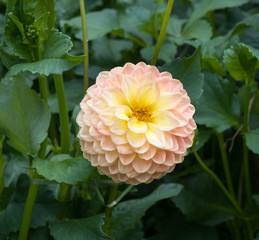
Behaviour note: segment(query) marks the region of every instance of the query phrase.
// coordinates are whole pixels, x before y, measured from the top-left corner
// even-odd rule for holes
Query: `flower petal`
[[[127,137],[129,144],[135,148],[137,148],[143,146],[145,144],[146,140],[145,134],[135,133],[131,131],[128,131],[127,133]]]
[[[123,135],[124,134],[128,131],[128,128],[127,121],[116,118],[113,121],[111,126],[110,127],[110,131],[115,134],[119,135]]]
[[[115,111],[115,116],[120,119],[125,120],[127,120],[132,117],[132,111],[128,106],[122,105],[118,107],[117,107]]]
[[[172,113],[167,111],[157,111],[151,116],[150,121],[153,124],[158,128],[163,131],[169,131],[173,129],[174,129],[179,126],[179,123]]]
[[[131,163],[134,159],[136,155],[136,153],[132,153],[130,154],[119,154],[119,159],[122,164],[127,165]]]
[[[155,80],[154,79],[153,75],[150,75],[150,80],[141,86],[138,91],[137,96],[138,105],[140,108],[144,108],[147,107],[152,104],[158,99],[160,92],[159,87]]]
[[[132,118],[132,119],[128,121],[128,126],[131,131],[135,133],[145,133],[147,129],[147,124],[144,122],[140,121],[137,119],[136,118]]]
[[[167,110],[175,108],[181,101],[182,99],[182,95],[179,93],[161,93],[159,98],[149,107],[150,110],[154,112],[156,111]]]
[[[148,126],[148,128],[145,134],[148,141],[153,145],[159,148],[163,148],[165,144],[165,137],[163,131],[162,131],[154,126],[152,123],[149,123]]]
[[[137,173],[142,173],[147,172],[150,167],[151,167],[152,163],[152,161],[151,160],[147,161],[143,159],[137,157],[137,159],[136,157],[132,163],[133,168],[134,168]]]
[[[138,84],[137,81],[135,79],[128,75],[125,75],[121,85],[122,92],[123,92],[127,100],[131,107],[136,107],[137,105],[137,99],[136,101],[137,95]]]
[[[115,106],[126,105],[127,103],[127,101],[123,93],[119,88],[113,87],[107,87],[102,90],[102,96],[105,102],[110,106]]]

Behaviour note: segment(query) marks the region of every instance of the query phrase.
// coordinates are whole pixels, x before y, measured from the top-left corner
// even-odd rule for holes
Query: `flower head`
[[[117,182],[124,182],[132,184],[148,183],[163,176],[167,173],[172,171],[177,163],[182,162],[187,150],[192,144],[196,125],[192,117],[195,110],[180,81],[172,78],[171,74],[167,72],[160,73],[156,67],[141,62],[136,65],[128,63],[123,67],[117,67],[108,72],[101,72],[96,79],[96,83],[87,90],[87,93],[81,103],[81,110],[78,115],[77,120],[80,129],[78,136],[84,156],[90,161],[93,166],[96,166],[100,174],[104,174],[110,177]]]

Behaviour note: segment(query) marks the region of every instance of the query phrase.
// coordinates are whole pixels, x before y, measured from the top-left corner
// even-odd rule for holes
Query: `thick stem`
[[[226,180],[228,188],[232,196],[235,197],[235,195],[231,178],[230,172],[228,159],[227,155],[226,150],[224,147],[224,137],[223,133],[219,133],[217,134],[219,145],[220,150],[223,164]]]
[[[156,65],[156,64],[160,50],[166,34],[166,30],[167,26],[171,13],[172,8],[173,6],[174,0],[168,0],[167,8],[165,13],[162,25],[158,39],[155,50],[151,63],[152,65]]]
[[[60,200],[63,201],[68,201],[70,199],[71,193],[72,185],[66,184],[65,183],[61,183],[60,186]]]
[[[89,62],[88,45],[87,29],[86,16],[85,9],[84,0],[79,0],[80,10],[82,26],[83,38],[83,44],[84,54],[86,57],[84,61],[84,95],[88,87],[88,70]]]
[[[54,75],[54,80],[57,97],[58,101],[59,109],[60,125],[61,129],[61,149],[62,153],[69,153],[70,149],[70,139],[69,120],[68,113],[64,87],[62,75],[56,75],[58,74]]]
[[[18,240],[26,240],[27,238],[30,226],[31,219],[35,201],[36,199],[39,188],[40,185],[36,184],[31,184],[29,190],[29,191],[26,202],[21,226],[19,234]]]
[[[210,174],[217,183],[218,185],[224,193],[229,200],[233,205],[237,211],[238,213],[243,214],[243,212],[240,207],[236,201],[226,188],[218,177],[212,170],[207,167],[198,154],[194,148],[193,147],[193,152],[195,156],[202,168]]]
[[[112,213],[113,207],[106,207],[105,214],[105,221],[104,232],[105,230],[106,234],[109,234],[110,232],[109,228],[110,226],[111,215]],[[108,201],[108,204],[110,204],[115,200],[117,192],[118,186],[117,184],[116,184],[112,186]]]
[[[243,161],[244,175],[245,183],[246,197],[247,203],[250,203],[251,201],[251,189],[250,178],[249,159],[249,153],[248,149],[246,145],[246,139],[245,134],[248,130],[249,105],[249,101],[251,92],[251,87],[250,85],[246,85],[246,91],[244,107],[244,114],[243,133]]]

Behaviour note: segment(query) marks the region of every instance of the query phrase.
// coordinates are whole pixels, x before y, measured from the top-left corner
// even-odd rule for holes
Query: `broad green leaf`
[[[224,63],[227,69],[230,74],[235,80],[242,81],[246,81],[247,83],[251,83],[254,81],[256,72],[259,67],[259,50],[253,48],[244,44],[236,42],[231,48],[224,51],[224,55],[223,57]]]
[[[177,49],[175,44],[174,43],[174,42],[169,41],[165,41],[162,45],[159,54],[158,59],[162,60],[166,62],[170,62],[174,59],[177,52]],[[143,48],[142,48],[140,52],[142,57],[145,61],[150,62],[153,56],[153,54],[155,50],[155,45],[154,45]]]
[[[103,221],[104,215],[96,215],[96,216],[85,218],[66,220],[52,221],[49,226],[51,235],[56,239],[54,240],[70,240],[74,239],[79,240],[87,240],[85,239],[94,240],[99,240],[112,239],[103,232],[101,227],[104,223]]]
[[[69,49],[70,51],[73,45],[70,37],[60,32],[56,29],[53,29],[50,33],[46,42],[44,46],[44,49],[42,57],[43,59],[54,58],[59,58],[68,53]]]
[[[87,23],[88,39],[89,41],[92,40],[99,38],[105,35],[113,30],[116,30],[120,28],[119,21],[118,23],[117,11],[114,9],[105,9],[100,11],[94,12],[90,12],[86,14]],[[79,16],[80,17],[76,17],[69,20],[61,21],[61,25],[66,26],[70,26],[73,30],[75,32],[75,36],[79,39],[83,40],[81,22],[81,17]]]
[[[50,112],[44,101],[42,101],[36,92],[32,90],[26,85],[24,80],[20,78],[14,78],[4,83],[0,83],[0,132],[8,138],[8,144],[10,145],[18,151],[24,154],[28,154],[32,156],[36,156],[42,142],[46,138],[50,120]]]
[[[225,70],[223,66],[219,60],[215,57],[206,57],[206,56],[201,58],[201,65],[202,71],[207,71],[211,73],[216,73],[220,75],[221,76],[225,76]]]
[[[251,131],[247,131],[249,132],[245,133],[246,139],[246,144],[248,148],[252,151],[257,154],[259,154],[259,128],[256,129]]]
[[[30,182],[27,176],[23,174],[24,175],[20,175],[18,182],[17,181],[16,191],[13,195],[6,209],[0,212],[0,234],[7,234],[11,232],[17,232],[20,228],[26,200],[28,192]],[[34,206],[30,227],[32,228],[36,228],[40,226],[44,226],[47,222],[56,218],[56,216],[64,207],[63,203],[57,202],[54,197],[53,193],[49,190],[47,184],[40,187],[36,202]]]
[[[199,101],[199,104],[196,110],[194,117],[198,124],[203,124],[214,129],[219,132],[223,132],[224,131],[232,126],[239,126],[238,120],[240,113],[240,106],[236,96],[234,93],[235,91],[235,85],[225,79],[220,78],[219,76],[207,73],[205,76],[204,87],[204,91]]]
[[[183,44],[188,40],[197,39],[201,41],[203,43],[207,42],[212,36],[212,32],[211,27],[207,21],[203,20],[197,20],[190,23],[191,24],[186,24],[183,28],[180,38],[176,38],[175,41],[178,45],[182,45]]]
[[[248,2],[248,0],[210,0],[209,2],[206,0],[191,0],[191,1],[193,4],[193,8],[194,8],[193,12],[189,21],[190,23],[196,20],[201,18],[206,15],[209,11],[213,11],[215,10],[233,7],[236,7],[244,4]]]
[[[108,66],[107,65],[112,67],[118,63],[122,58],[122,51],[128,50],[132,49],[133,45],[132,42],[131,42],[127,40],[111,39],[105,37],[97,39],[93,42],[92,48],[94,52],[92,57],[98,61],[99,65],[106,66]]]
[[[43,60],[31,63],[24,63],[13,65],[10,70],[10,74],[12,75],[16,75],[21,72],[28,71],[34,74],[37,73],[42,74],[47,76],[51,74],[62,74],[63,72],[68,70],[72,68],[85,60],[85,56],[74,56],[66,55],[62,58],[53,58],[43,59]]]
[[[87,180],[96,174],[96,168],[92,167],[89,161],[80,156],[80,157],[73,158],[68,155],[62,154],[51,157],[49,160],[34,159],[33,165],[36,169],[38,173],[44,177],[49,180],[54,180],[60,183],[65,183],[73,185]]]
[[[204,172],[200,172],[190,176],[183,181],[184,188],[179,195],[172,197],[171,199],[187,218],[188,221],[194,221],[203,224],[212,226],[217,225],[224,222],[232,217],[230,213],[234,211],[231,204],[217,184],[214,180],[209,174]]]
[[[162,184],[154,191],[149,195],[143,198],[139,199],[130,200],[119,203],[114,209],[112,213],[111,226],[112,232],[112,236],[116,237],[120,235],[120,232],[124,232],[129,230],[133,228],[139,219],[144,216],[145,212],[153,205],[158,201],[178,195],[182,189],[182,185],[170,183],[171,184]]]
[[[198,48],[194,54],[190,57],[181,59],[179,58],[175,60],[170,63],[166,64],[159,68],[161,72],[162,71],[167,71],[171,73],[173,77],[174,78],[180,80],[183,84],[184,88],[187,92],[192,102],[192,104],[197,104],[198,100],[200,97],[202,93],[203,81],[203,76],[201,72],[200,61],[200,48]]]

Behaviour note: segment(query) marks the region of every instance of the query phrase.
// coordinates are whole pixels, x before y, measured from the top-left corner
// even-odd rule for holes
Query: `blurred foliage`
[[[168,71],[182,82],[196,108],[195,118],[199,129],[196,135],[195,148],[206,164],[226,183],[221,159],[220,146],[217,140],[218,133],[224,133],[225,145],[235,192],[239,203],[245,210],[245,217],[236,211],[211,176],[206,173],[197,163],[193,154],[188,154],[183,163],[167,176],[148,185],[143,184],[133,188],[123,200],[114,207],[111,216],[111,227],[108,232],[103,232],[103,225],[107,223],[104,214],[113,182],[104,176],[100,176],[94,168],[78,154],[77,127],[75,123],[79,103],[83,96],[83,43],[79,2],[74,0],[10,0],[0,2],[0,187],[0,240],[17,239],[21,223],[25,202],[29,187],[30,181],[41,185],[34,208],[28,240],[69,239],[95,240],[100,239],[133,240],[197,240],[235,240],[248,239],[244,220],[250,220],[255,239],[259,239],[259,161],[259,73],[259,0],[195,0],[175,0],[171,16],[168,23],[167,34],[159,55],[157,64],[160,71]],[[88,29],[89,51],[89,71],[90,85],[94,84],[98,73],[129,62],[151,61],[166,7],[166,0],[85,0]],[[60,153],[60,125],[58,104],[53,81],[53,74],[63,74],[66,96],[70,120],[70,140],[71,150],[68,156]],[[244,208],[242,138],[246,140],[246,144],[249,150],[253,199],[249,205]],[[245,92],[246,85],[251,86],[248,129],[243,132]],[[43,75],[48,76],[48,104],[39,97],[39,85],[36,79]],[[47,160],[36,158],[32,165],[27,165],[38,153],[41,145],[50,130],[47,141]],[[62,201],[59,197],[60,187],[59,183],[67,183],[71,189],[69,199]],[[127,188],[126,184],[120,183],[118,190],[118,196]],[[28,175],[35,168],[39,174],[29,179]]]

